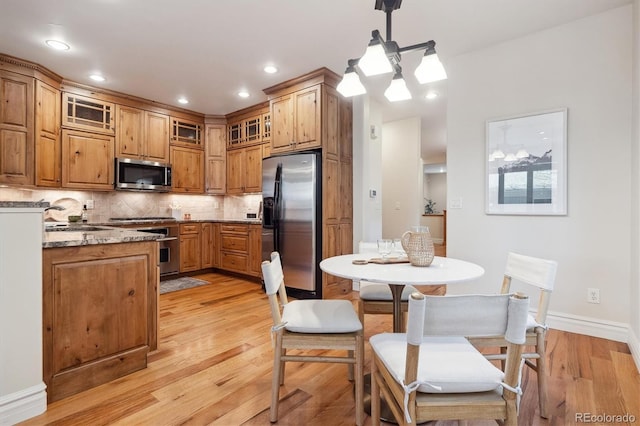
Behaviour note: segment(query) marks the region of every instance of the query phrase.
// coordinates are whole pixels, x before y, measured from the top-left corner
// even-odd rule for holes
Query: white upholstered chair
[[[270,422],[276,422],[278,417],[279,389],[284,382],[285,362],[309,362],[344,363],[349,365],[349,379],[355,381],[355,402],[356,424],[361,426],[364,422],[363,378],[364,374],[364,349],[363,328],[350,300],[300,300],[288,301],[284,281],[284,277],[279,254],[273,251],[270,261],[262,262],[262,272],[266,291],[270,304],[273,321],[272,331],[275,336],[274,363],[272,381],[272,394],[270,412]],[[345,356],[328,354],[323,350],[347,351]],[[303,351],[289,354],[290,349]],[[322,352],[312,350],[322,349]]]
[[[545,354],[546,322],[548,308],[555,281],[557,266],[557,262],[514,253],[508,253],[506,266],[501,289],[502,295],[512,292],[512,283],[525,284],[519,290],[531,293],[530,289],[533,288],[539,296],[536,314],[528,316],[526,339],[526,347],[532,347],[532,350],[525,350],[522,357],[526,360],[525,364],[537,373],[539,405],[540,416],[548,419],[547,396],[547,366]],[[504,360],[506,357],[504,353],[505,341],[500,338],[467,336],[476,347],[500,347],[502,350],[500,354],[485,355],[490,359],[499,359]]]
[[[433,420],[493,419],[508,425],[517,425],[517,396],[520,392],[519,375],[526,325],[528,298],[522,295],[484,295],[430,296],[414,293],[409,302],[407,333],[383,333],[372,336],[369,341],[372,348],[372,425],[379,425],[380,395],[384,398],[399,425],[415,424]],[[475,334],[504,335],[507,343],[505,372],[488,361],[463,335],[469,332]]]

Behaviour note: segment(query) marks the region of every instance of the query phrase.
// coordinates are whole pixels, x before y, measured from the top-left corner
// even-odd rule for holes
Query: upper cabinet
[[[227,115],[227,149],[239,148],[246,146],[265,143],[270,140],[271,132],[271,121],[268,103],[263,103]]]
[[[221,124],[207,124],[205,128],[205,184],[205,192],[209,194],[217,194],[224,195],[226,188],[226,148],[225,125]]]
[[[298,151],[321,147],[322,145],[321,106],[322,86],[318,84],[310,87],[306,87],[284,95],[277,97],[271,101],[271,135],[271,147],[273,153]]]
[[[36,80],[35,132],[36,144],[35,149],[36,163],[36,185],[48,187],[61,187],[61,141],[60,136],[61,98],[59,90],[43,82]]]
[[[70,129],[63,129],[62,134],[62,186],[66,188],[104,190],[112,190],[114,186],[114,137],[112,136],[79,131]]]
[[[172,180],[173,192],[188,193],[198,194],[204,192],[204,166],[203,151],[199,149],[186,148],[181,146],[170,146],[170,156],[172,167]]]
[[[99,133],[113,135],[115,132],[114,126],[115,104],[110,102],[79,95],[73,93],[63,92],[62,126],[75,129],[88,131],[94,133]]]
[[[172,117],[171,120],[171,145],[178,145],[186,147],[203,149],[202,143],[203,123],[185,119]]]
[[[33,185],[34,181],[34,78],[11,72],[0,70],[0,183],[27,185]]]
[[[117,105],[116,110],[117,123],[116,132],[116,156],[165,163],[169,163],[169,142],[170,120],[168,115],[146,111],[136,108]]]

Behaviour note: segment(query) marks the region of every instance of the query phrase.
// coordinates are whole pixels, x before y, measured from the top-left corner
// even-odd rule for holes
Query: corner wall
[[[508,251],[557,260],[559,265],[555,288],[550,307],[551,327],[619,340],[627,341],[632,310],[638,311],[637,300],[630,302],[630,295],[637,295],[637,281],[631,282],[632,265],[637,265],[639,259],[630,255],[631,192],[632,64],[632,5],[623,7],[454,58],[447,64],[449,77],[447,173],[448,177],[448,255],[484,265],[485,276],[473,283],[449,286],[448,292],[493,292],[499,288]],[[559,108],[568,107],[568,216],[510,216],[485,214],[485,122],[489,119]],[[585,301],[589,287],[600,288],[601,304],[590,304]],[[462,208],[451,209],[452,200],[462,200]]]

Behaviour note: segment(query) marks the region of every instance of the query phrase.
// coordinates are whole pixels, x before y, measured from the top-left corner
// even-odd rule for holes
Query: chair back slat
[[[553,291],[557,267],[557,262],[513,253],[509,253],[505,270],[505,275],[511,278],[548,291]]]
[[[264,261],[262,264],[262,273],[265,286],[265,290],[268,295],[273,295],[277,293],[284,281],[284,277],[280,259],[278,252],[273,252],[271,255],[271,261]]]
[[[441,296],[425,296],[426,302],[424,321],[424,335],[486,336],[504,335],[507,327],[507,312],[510,294],[502,295],[463,295]]]

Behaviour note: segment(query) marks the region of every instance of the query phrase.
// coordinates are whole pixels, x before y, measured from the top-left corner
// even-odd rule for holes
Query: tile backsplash
[[[81,205],[92,199],[95,208],[88,210],[89,222],[106,222],[112,217],[127,217],[172,216],[171,206],[179,206],[183,214],[190,214],[192,220],[246,219],[248,213],[258,213],[262,194],[250,194],[239,196],[225,196],[191,195],[118,191],[105,192],[32,189],[13,187],[0,187],[0,201],[37,201],[43,199],[52,203],[63,198],[72,198],[79,201]]]

